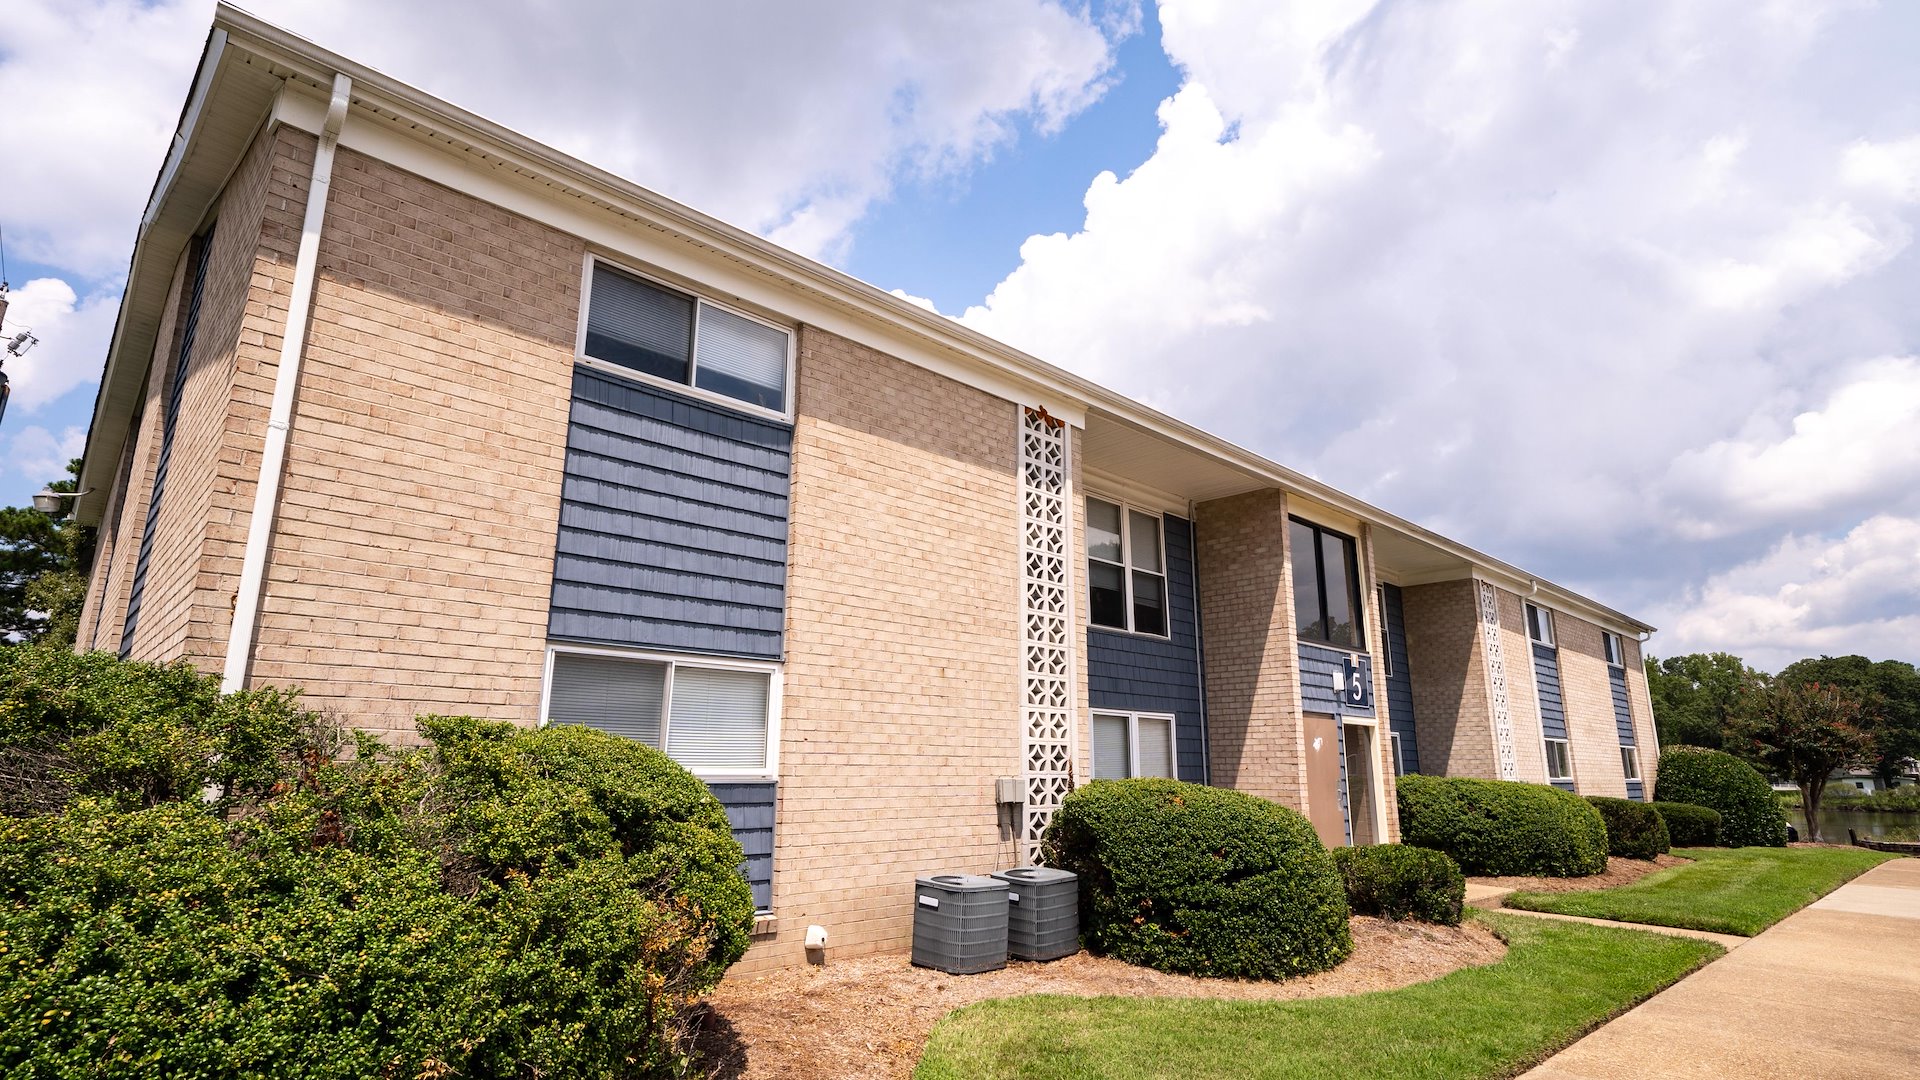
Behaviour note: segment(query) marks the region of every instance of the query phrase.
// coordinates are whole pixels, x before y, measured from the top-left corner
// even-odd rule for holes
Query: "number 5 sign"
[[[1373,691],[1371,675],[1371,662],[1369,657],[1348,655],[1342,661],[1339,690],[1342,706],[1371,709],[1373,705]]]

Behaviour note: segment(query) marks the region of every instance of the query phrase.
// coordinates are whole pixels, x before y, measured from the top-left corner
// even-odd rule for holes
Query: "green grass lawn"
[[[1898,856],[1852,848],[1713,848],[1675,851],[1695,862],[1661,871],[1626,886],[1586,892],[1510,894],[1502,901],[1506,907],[1753,936],[1878,863]]]
[[[1509,1076],[1542,1059],[1723,951],[1704,941],[1512,916],[1478,915],[1510,942],[1503,961],[1398,990],[1353,996],[1285,1002],[1033,996],[985,1002],[957,1011],[935,1027],[915,1080],[990,1080],[996,1078],[1137,1080],[1225,1078],[1456,1078]]]

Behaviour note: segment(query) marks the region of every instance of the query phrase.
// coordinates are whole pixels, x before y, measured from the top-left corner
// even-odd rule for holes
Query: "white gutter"
[[[343,72],[334,75],[332,95],[313,164],[301,238],[266,433],[223,674],[222,692],[231,693],[246,687],[268,552],[275,520],[288,433],[311,310],[320,241],[335,151],[349,104],[352,82]]]

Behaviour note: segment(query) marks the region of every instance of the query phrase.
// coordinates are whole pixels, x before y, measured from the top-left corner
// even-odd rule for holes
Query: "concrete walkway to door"
[[[1920,859],[1897,859],[1874,868],[1524,1074],[1525,1080],[1623,1080],[1627,1078],[1846,1078],[1911,1077],[1920,1072]]]

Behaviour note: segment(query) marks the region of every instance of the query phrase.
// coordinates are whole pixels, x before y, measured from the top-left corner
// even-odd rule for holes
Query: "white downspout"
[[[288,433],[310,315],[319,245],[335,151],[349,104],[351,81],[345,74],[335,74],[331,98],[314,159],[279,360],[223,673],[222,690],[229,693],[245,688],[249,670],[266,562],[275,520]]]

